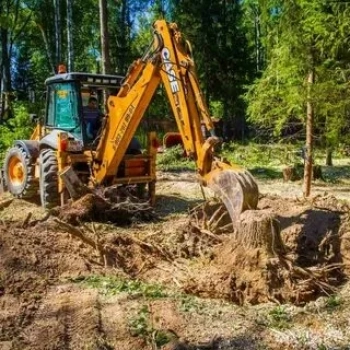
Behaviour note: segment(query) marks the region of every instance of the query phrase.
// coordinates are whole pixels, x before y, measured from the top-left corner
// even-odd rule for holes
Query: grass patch
[[[178,297],[179,305],[179,309],[184,312],[201,314],[203,312],[204,306],[198,298],[194,296],[188,295],[179,295]]]
[[[325,306],[328,311],[333,311],[341,306],[342,302],[343,302],[340,296],[334,294],[329,296],[326,301]]]
[[[132,336],[142,338],[147,344],[152,344],[152,348],[158,349],[163,346],[167,344],[171,341],[174,336],[174,334],[166,330],[155,328],[154,324],[151,311],[147,305],[143,305],[138,311],[136,315],[130,318],[128,322],[129,331]]]
[[[280,329],[285,329],[290,328],[291,324],[291,319],[292,319],[290,315],[283,306],[275,306],[268,314],[268,325],[273,328]]]
[[[121,293],[127,293],[130,295],[143,297],[148,298],[163,298],[169,295],[162,286],[155,284],[150,284],[137,280],[128,280],[121,278],[115,277],[93,276],[75,278],[73,282],[82,284],[87,287],[99,289],[100,292],[105,295],[115,295]]]
[[[256,179],[265,180],[283,179],[282,170],[287,166],[292,166],[296,167],[301,178],[303,177],[303,171],[304,167],[300,145],[284,144],[267,144],[269,145],[251,143],[246,145],[231,142],[223,144],[221,149],[218,154],[231,163],[241,165],[250,171]],[[345,183],[349,182],[350,174],[350,159],[342,157],[340,153],[334,152],[334,166],[328,166],[322,165],[325,161],[325,151],[321,150],[315,150],[314,156],[315,164],[321,165],[322,176],[325,183]],[[195,162],[184,156],[184,152],[182,147],[178,145],[165,150],[165,153],[157,155],[157,166],[159,170],[177,172],[195,170],[196,166]]]
[[[253,176],[259,179],[267,179],[265,180],[272,179],[281,179],[282,177],[282,170],[275,167],[253,167],[255,168],[250,168],[249,170]]]
[[[337,183],[345,181],[349,181],[350,175],[350,165],[335,165],[333,166],[322,166],[322,170],[323,176],[324,181],[328,183]]]
[[[167,149],[162,153],[157,156],[157,168],[162,171],[172,171],[176,172],[190,170],[195,170],[196,166],[195,162],[187,158],[184,153],[184,149],[179,145],[172,147]]]

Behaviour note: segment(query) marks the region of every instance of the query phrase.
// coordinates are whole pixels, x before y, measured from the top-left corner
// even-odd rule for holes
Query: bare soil
[[[241,218],[249,221],[263,213],[277,220],[284,249],[272,252],[263,245],[250,246],[238,243],[224,211],[215,200],[204,205],[201,191],[193,173],[177,174],[159,174],[157,206],[153,212],[142,216],[122,213],[123,221],[93,216],[96,206],[78,205],[48,215],[39,206],[20,200],[0,198],[0,349],[73,349],[345,349],[349,349],[350,337],[348,314],[350,310],[350,286],[348,282],[350,251],[349,207],[343,189],[339,191],[322,183],[314,187],[315,196],[307,200],[302,198],[297,185],[278,181],[259,184],[261,194],[257,211],[246,211]]]

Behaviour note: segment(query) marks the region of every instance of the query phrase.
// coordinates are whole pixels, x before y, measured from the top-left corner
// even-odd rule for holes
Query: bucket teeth
[[[216,195],[218,195],[226,207],[234,225],[238,220],[240,215],[244,210],[251,209],[256,209],[258,202],[258,196],[259,194],[258,187],[252,175],[247,171],[243,169],[238,171],[233,169],[217,169],[208,174],[207,186],[212,189]]]

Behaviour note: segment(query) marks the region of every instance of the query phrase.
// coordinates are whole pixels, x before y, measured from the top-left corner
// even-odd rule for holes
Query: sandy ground
[[[346,202],[348,188],[340,186],[328,186],[320,182],[313,187],[313,198],[307,201],[301,198],[300,184],[279,181],[259,182],[260,193],[259,210],[279,220],[282,240],[288,251],[288,259],[277,255],[271,260],[259,246],[252,255],[232,242],[232,231],[217,231],[212,235],[205,222],[190,209],[202,204],[202,193],[193,173],[170,174],[161,173],[157,184],[158,200],[153,221],[136,221],[127,226],[116,226],[111,224],[86,221],[76,228],[98,245],[98,249],[78,238],[52,217],[47,218],[44,211],[35,204],[14,200],[0,211],[0,350],[30,349],[211,349],[350,349],[349,319],[350,303],[350,288],[347,282],[349,253],[349,211]],[[194,229],[194,223],[199,227],[199,231]],[[310,272],[306,277],[303,271]]]

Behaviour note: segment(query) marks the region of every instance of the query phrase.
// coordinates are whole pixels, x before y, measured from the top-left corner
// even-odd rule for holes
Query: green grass
[[[268,314],[268,325],[273,328],[280,329],[286,329],[290,327],[291,325],[291,317],[289,314],[283,306],[275,306]]]
[[[157,166],[158,170],[167,171],[174,171],[172,172],[195,170],[196,166],[195,162],[191,160],[184,156],[184,149],[179,145],[167,149],[162,153],[157,156]]]
[[[249,170],[255,178],[263,180],[281,179],[282,177],[282,170],[276,167],[253,167],[255,168],[250,168]]]
[[[171,341],[174,335],[167,330],[155,328],[152,317],[152,313],[150,309],[147,305],[142,305],[137,314],[129,318],[128,322],[128,326],[130,334],[135,337],[139,337],[143,339],[146,343],[154,345],[152,347],[158,349],[165,345]]]
[[[343,301],[340,296],[334,294],[329,296],[326,301],[325,306],[328,311],[334,311],[334,310],[339,308],[341,305]]]
[[[115,295],[119,293],[127,293],[130,295],[143,297],[148,298],[162,298],[168,295],[162,286],[155,284],[150,284],[137,280],[129,280],[117,277],[93,276],[86,277],[81,277],[73,280],[73,282],[82,284],[87,287],[99,289],[100,292],[105,295]]]
[[[233,143],[225,143],[222,147],[218,155],[222,157],[231,163],[241,165],[250,171],[256,179],[265,180],[283,179],[282,172],[286,166],[297,166],[299,170],[301,179],[303,175],[303,160],[300,152],[301,148],[300,145],[271,144],[267,145],[253,144],[244,145]],[[332,184],[350,183],[350,158],[346,158],[340,151],[334,152],[333,159],[334,166],[328,166],[322,165],[325,163],[326,151],[316,149],[314,153],[315,160],[315,164],[320,165],[323,176],[323,182]],[[157,166],[158,170],[175,172],[195,170],[196,166],[195,162],[183,156],[183,151],[181,147],[177,146],[166,150],[164,153],[157,156]]]
[[[303,172],[303,160],[301,157],[301,145],[279,144],[264,145],[251,143],[247,145],[243,145],[234,143],[224,144],[220,153],[227,160],[232,163],[241,165],[249,170],[258,179],[264,180],[265,179],[282,179],[282,171],[285,166],[296,166],[300,167],[300,171]],[[326,150],[315,149],[314,154],[315,164],[320,165],[322,170],[323,178],[323,182],[336,184],[343,182],[348,182],[350,178],[350,157],[345,157],[341,150],[333,152],[333,166],[325,166]]]

